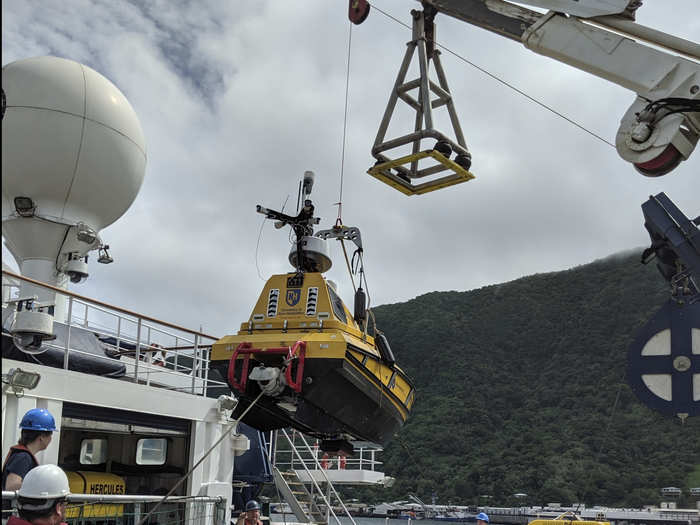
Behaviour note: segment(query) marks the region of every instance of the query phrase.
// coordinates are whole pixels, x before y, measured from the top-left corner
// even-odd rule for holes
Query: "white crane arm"
[[[700,45],[638,25],[631,21],[637,4],[617,15],[594,16],[589,18],[580,18],[552,11],[542,14],[502,0],[424,0],[424,6],[520,42],[529,49],[634,91],[638,96],[622,118],[616,139],[616,147],[621,157],[634,164],[639,171],[648,176],[658,176],[669,172],[692,153],[700,136]],[[685,54],[688,59],[636,41],[618,32],[624,33]],[[538,5],[566,4],[566,0],[532,0]],[[601,12],[598,5],[590,10],[591,16]]]

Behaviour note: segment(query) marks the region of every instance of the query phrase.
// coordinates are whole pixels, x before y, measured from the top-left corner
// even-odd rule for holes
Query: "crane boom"
[[[616,138],[616,147],[620,156],[633,164],[643,175],[656,176],[666,174],[691,155],[700,137],[700,63],[700,45],[638,25],[628,19],[631,13],[583,18],[552,11],[544,14],[501,0],[424,0],[424,4],[440,12],[520,42],[530,50],[564,63],[635,92],[638,96],[622,118]],[[624,32],[658,45],[684,53],[691,58],[686,58],[665,52],[623,36],[618,32]],[[680,106],[655,110],[654,102],[672,99]],[[553,2],[547,1],[534,3],[545,5]]]
[[[532,51],[559,61],[635,92],[636,99],[622,117],[616,138],[616,148],[621,157],[634,165],[645,176],[660,176],[672,171],[680,162],[689,158],[700,138],[700,45],[635,23],[634,15],[641,2],[634,0],[528,0],[524,2],[551,9],[545,14],[503,0],[421,0],[426,13],[441,13],[519,42]],[[657,48],[665,48],[685,55],[685,58]],[[650,42],[654,47],[639,41]]]

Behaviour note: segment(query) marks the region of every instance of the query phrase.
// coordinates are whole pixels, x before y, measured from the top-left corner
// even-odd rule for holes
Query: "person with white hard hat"
[[[53,433],[56,429],[55,420],[48,410],[40,408],[35,408],[26,412],[20,423],[21,434],[18,444],[11,447],[3,463],[1,487],[3,491],[14,491],[19,489],[23,483],[23,479],[28,472],[39,465],[38,459],[34,456],[48,447],[52,440]],[[12,509],[8,502],[2,501],[3,516]]]
[[[64,522],[66,514],[67,497],[70,493],[68,478],[63,470],[56,465],[41,465],[30,470],[25,477],[21,487],[17,493],[17,505],[19,517],[11,516],[6,525],[58,525]]]

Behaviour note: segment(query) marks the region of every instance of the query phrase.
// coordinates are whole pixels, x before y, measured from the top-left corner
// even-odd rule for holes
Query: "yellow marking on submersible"
[[[306,342],[305,358],[310,359],[344,359],[368,379],[378,381],[392,393],[400,403],[390,398],[405,420],[413,398],[411,386],[399,367],[391,368],[384,364],[373,337],[364,334],[346,305],[340,301],[333,303],[327,282],[320,273],[306,273],[301,287],[286,287],[293,274],[273,275],[266,284],[247,322],[242,323],[238,334],[226,336],[212,345],[211,360],[216,361],[229,360],[240,343],[246,342],[264,354],[267,348],[292,347],[299,339]],[[361,363],[367,357],[364,365],[359,366],[347,360],[347,352]],[[315,304],[309,299],[309,288],[316,289]],[[340,308],[346,321],[341,321]],[[394,380],[389,388],[392,376]]]
[[[401,416],[404,420],[407,418],[408,412],[406,408],[403,404],[398,403],[391,397],[387,396],[386,398],[398,409]],[[349,361],[347,362],[352,366],[366,378],[372,380],[366,369],[360,367]],[[381,383],[386,387],[386,383]]]

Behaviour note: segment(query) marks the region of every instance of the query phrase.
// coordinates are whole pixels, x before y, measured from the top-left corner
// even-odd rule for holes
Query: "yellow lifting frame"
[[[427,150],[377,164],[368,170],[367,173],[398,190],[408,196],[425,194],[443,188],[465,182],[475,178],[472,173],[435,150]],[[392,168],[415,162],[428,157],[431,157],[443,165],[445,170],[452,170],[451,174],[419,184],[414,185],[395,174],[391,172]]]

